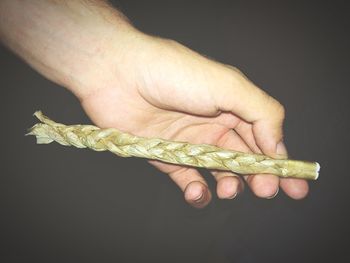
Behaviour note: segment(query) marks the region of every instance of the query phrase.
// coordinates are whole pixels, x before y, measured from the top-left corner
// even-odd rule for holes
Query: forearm
[[[1,0],[0,5],[0,36],[2,42],[23,59],[47,78],[70,89],[78,96],[82,93],[82,89],[88,89],[90,85],[96,85],[96,74],[108,70],[106,60],[110,55],[110,53],[122,55],[124,47],[128,46],[136,31],[118,11],[109,6],[107,2],[99,0],[47,1],[35,0],[20,1],[16,0]]]

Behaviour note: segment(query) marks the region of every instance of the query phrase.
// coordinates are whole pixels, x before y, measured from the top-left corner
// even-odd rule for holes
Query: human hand
[[[0,35],[1,41],[46,77],[72,91],[80,100],[85,110],[94,123],[101,127],[113,127],[140,136],[153,137],[197,143],[206,143],[241,151],[263,153],[272,157],[285,156],[286,152],[282,142],[282,127],[284,116],[284,109],[279,103],[253,84],[235,68],[208,59],[173,41],[149,36],[140,32],[130,25],[123,15],[109,5],[107,1],[94,0],[56,1],[34,1],[2,0],[0,4]],[[204,207],[211,200],[211,194],[204,179],[196,169],[152,161],[151,163],[163,172],[167,173],[184,192],[185,199],[195,207]],[[295,199],[303,198],[309,189],[305,180],[282,178],[271,175],[253,175],[243,177],[254,193],[259,197],[270,198],[277,194],[279,186],[291,197]],[[234,198],[238,192],[243,191],[243,183],[239,177],[229,172],[211,171],[217,182],[217,195],[221,198]]]
[[[111,69],[96,78],[95,88],[90,88],[78,95],[85,110],[94,123],[101,127],[114,127],[133,134],[146,137],[154,137],[194,143],[205,143],[245,152],[263,153],[273,157],[286,156],[286,151],[282,141],[282,127],[284,116],[284,110],[281,104],[250,82],[241,72],[234,68],[208,59],[173,41],[148,36],[138,33],[134,34],[139,34],[133,41],[124,55],[122,64],[117,55],[109,54],[105,67]],[[209,203],[211,194],[204,179],[196,169],[154,161],[149,162],[168,175],[184,192],[186,201],[196,207],[203,207]],[[308,187],[306,180],[284,178],[280,179],[276,176],[263,174],[243,177],[257,197],[271,198],[276,195],[280,186],[293,199],[303,198],[307,193]],[[232,172],[211,171],[217,182],[217,194],[219,198],[231,199],[243,190],[243,181]]]

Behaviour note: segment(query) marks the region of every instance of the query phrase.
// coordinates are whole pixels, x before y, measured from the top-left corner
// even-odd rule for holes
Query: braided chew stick
[[[34,115],[42,122],[34,125],[29,131],[28,135],[35,135],[37,139],[37,144],[47,144],[55,141],[63,145],[71,145],[80,148],[89,148],[96,151],[110,151],[121,157],[139,157],[159,160],[164,162],[211,169],[228,170],[241,174],[250,174],[265,173],[274,174],[283,177],[291,177],[315,180],[317,179],[320,166],[315,162],[298,161],[285,159],[281,160],[273,159],[264,155],[256,154],[251,154],[222,149],[214,146],[205,144],[197,145],[181,142],[170,141],[157,138],[145,138],[131,135],[111,128],[107,129],[101,129],[95,126],[89,125],[66,125],[54,122],[44,115],[38,110]]]

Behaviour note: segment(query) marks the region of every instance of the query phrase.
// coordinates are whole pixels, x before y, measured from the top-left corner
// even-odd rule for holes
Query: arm
[[[110,7],[107,1],[77,0],[70,1],[58,0],[50,0],[46,1],[40,0],[5,0],[0,2],[0,34],[2,42],[34,68],[47,78],[69,89],[80,97],[83,86],[85,91],[96,82],[96,67],[100,67],[99,72],[111,70],[104,65],[104,58],[111,56],[112,52],[123,53],[126,45],[129,49],[131,43],[136,43],[133,39],[138,35],[136,30],[131,26],[123,15]]]
[[[4,0],[0,3],[0,32],[2,41],[28,63],[46,77],[70,90],[79,98],[84,109],[93,122],[101,128],[112,127],[139,136],[210,144],[229,149],[247,152],[263,153],[272,157],[286,157],[286,151],[282,139],[282,127],[284,116],[284,110],[281,104],[254,85],[237,69],[208,59],[174,41],[148,36],[135,29],[121,13],[109,6],[107,2],[94,0],[54,1],[32,1]],[[204,207],[210,200],[211,194],[204,179],[196,169],[183,166],[167,164],[157,161],[151,163],[164,172],[184,191],[185,200],[197,207]],[[290,197],[297,199],[303,198],[307,194],[308,186],[304,180],[286,178],[280,179],[273,175],[264,175],[259,174],[244,177],[247,183],[257,196],[265,198],[275,197],[280,186]],[[217,193],[220,198],[234,198],[243,188],[243,181],[232,172],[212,171],[217,181]]]

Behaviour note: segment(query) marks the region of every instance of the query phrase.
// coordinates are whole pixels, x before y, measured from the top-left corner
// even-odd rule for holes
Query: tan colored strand
[[[273,174],[282,177],[292,177],[313,180],[317,180],[320,167],[318,163],[303,161],[284,159],[273,159],[267,156],[259,154],[251,154],[224,149],[211,145],[203,144],[197,145],[184,142],[178,142],[155,138],[144,138],[125,133],[113,128],[105,129],[101,129],[92,125],[66,125],[54,122],[44,115],[39,110],[34,114],[42,123],[35,124],[29,131],[28,135],[32,135],[36,136],[38,144],[47,144],[55,141],[63,145],[81,148],[89,148],[96,151],[109,151],[121,157],[138,157],[162,161],[168,163],[211,169],[226,170],[241,174]]]

